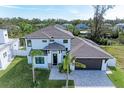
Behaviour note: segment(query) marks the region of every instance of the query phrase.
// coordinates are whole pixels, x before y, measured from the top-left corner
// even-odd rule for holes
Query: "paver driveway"
[[[72,80],[74,80],[75,86],[76,87],[111,87],[113,88],[114,86],[111,81],[107,76],[105,72],[104,71],[92,70],[93,71],[89,70],[76,70],[70,73],[72,74],[69,75],[69,79]],[[59,73],[57,68],[55,66],[53,69],[52,67],[49,78],[51,80],[62,80],[66,79],[65,76],[66,78],[65,74]]]

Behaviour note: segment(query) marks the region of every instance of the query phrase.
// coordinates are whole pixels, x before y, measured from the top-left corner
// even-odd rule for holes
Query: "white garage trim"
[[[104,60],[102,60],[102,65],[101,70],[104,71],[106,70],[107,66],[107,62]]]

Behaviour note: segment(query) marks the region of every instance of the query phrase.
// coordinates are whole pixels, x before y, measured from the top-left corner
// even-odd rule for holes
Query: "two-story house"
[[[19,48],[19,39],[12,39],[8,38],[8,36],[7,29],[0,29],[0,70],[2,70],[6,68],[12,61],[14,57],[15,56],[14,51],[17,51]]]
[[[108,65],[111,66],[115,66],[115,59],[109,54],[103,50],[93,42],[92,42],[88,40],[82,39],[78,37],[72,36],[74,35],[70,32],[62,29],[60,26],[56,25],[54,26],[49,26],[45,28],[41,29],[38,31],[34,32],[29,35],[28,35],[25,37],[26,41],[26,50],[28,53],[27,57],[28,59],[28,63],[31,64],[32,64],[32,58],[30,54],[31,51],[34,50],[42,51],[43,53],[43,55],[41,55],[35,56],[35,65],[33,65],[37,68],[50,68],[54,65],[56,65],[62,62],[63,62],[64,57],[67,51],[68,51],[77,59],[75,60],[81,63],[86,65],[86,68],[84,69],[106,70],[106,68]],[[73,70],[76,69],[78,70],[80,68],[77,68],[74,64]]]

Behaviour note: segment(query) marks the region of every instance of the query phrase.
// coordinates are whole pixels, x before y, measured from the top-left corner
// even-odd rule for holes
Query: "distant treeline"
[[[89,26],[90,28],[91,23],[93,20],[91,18],[87,20],[80,20],[80,19],[69,21],[62,19],[47,19],[43,20],[36,18],[30,19],[32,20],[22,18],[20,17],[15,17],[13,18],[0,18],[0,28],[4,28],[8,29],[9,35],[9,37],[13,38],[17,38],[25,36],[25,35],[34,32],[32,31],[36,31],[41,28],[51,25],[58,24],[70,24],[74,25],[74,26],[78,24],[83,23]],[[118,23],[124,23],[124,19],[120,19],[116,18],[116,20],[105,20],[105,23],[111,24],[113,26]]]

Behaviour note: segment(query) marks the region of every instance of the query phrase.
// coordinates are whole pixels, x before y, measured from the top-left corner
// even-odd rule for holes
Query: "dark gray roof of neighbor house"
[[[49,45],[44,48],[44,50],[65,50],[66,48],[62,45],[58,43],[54,42],[55,43],[50,43]]]
[[[49,38],[58,39],[69,39],[74,38],[73,34],[70,32],[63,29],[59,26],[57,25],[53,25],[55,26],[50,26],[43,28],[38,31],[32,33],[26,36],[27,39],[51,39]]]
[[[87,41],[82,39],[78,37],[75,37],[72,41],[72,48],[70,52],[72,55],[73,56],[75,56],[77,58],[93,58],[106,59],[113,58],[110,54],[106,52],[99,47],[95,45],[91,44],[93,43],[87,42]]]

